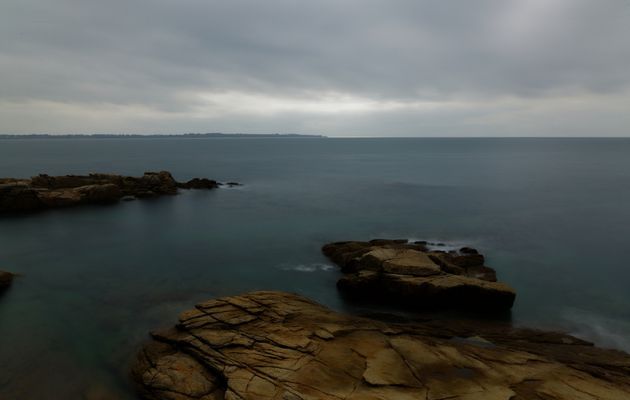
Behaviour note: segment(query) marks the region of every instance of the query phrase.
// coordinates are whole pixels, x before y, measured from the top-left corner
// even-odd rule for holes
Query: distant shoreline
[[[235,133],[231,134],[221,133],[187,133],[185,134],[58,134],[0,134],[0,140],[5,139],[138,139],[173,138],[327,138],[323,135],[289,134],[251,134]]]
[[[617,136],[602,136],[598,137],[586,136],[332,136],[309,134],[255,134],[233,133],[187,133],[185,134],[0,134],[0,140],[37,139],[161,139],[165,138],[180,139],[202,139],[206,138],[213,139],[245,139],[268,138],[272,139],[279,138],[314,139],[374,139],[403,140],[410,139],[443,140],[479,139],[488,140],[586,140],[630,140],[630,136],[625,137]]]

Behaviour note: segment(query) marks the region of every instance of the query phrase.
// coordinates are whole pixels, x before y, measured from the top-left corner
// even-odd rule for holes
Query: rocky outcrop
[[[10,286],[11,286],[14,276],[12,273],[4,271],[0,271],[0,293],[1,293]]]
[[[41,209],[45,207],[38,195],[40,191],[32,187],[25,181],[14,181],[4,180],[0,182],[0,212],[27,212]]]
[[[630,394],[630,356],[622,352],[598,349],[586,342],[567,335],[515,329],[504,326],[489,327],[457,325],[441,321],[395,324],[341,315],[300,296],[277,292],[256,292],[250,294],[207,301],[181,314],[178,324],[173,329],[152,334],[153,340],[140,352],[132,373],[143,397],[152,400],[313,400],[440,399],[463,400],[595,400],[627,400]]]
[[[338,282],[338,289],[351,296],[386,302],[395,302],[411,308],[447,308],[472,309],[483,312],[491,312],[509,310],[515,301],[515,291],[504,283],[497,282],[495,271],[484,265],[485,258],[474,249],[468,248],[449,252],[428,250],[424,242],[410,243],[406,240],[391,240],[377,239],[369,242],[338,242],[325,245],[322,250],[333,262],[339,265],[345,274]]]
[[[38,211],[51,208],[66,207],[88,204],[103,204],[116,202],[123,199],[141,198],[177,194],[178,188],[189,189],[215,189],[220,184],[213,180],[196,178],[184,183],[176,181],[168,171],[159,172],[146,172],[142,177],[135,177],[107,174],[72,175],[62,176],[51,176],[43,174],[27,179],[0,179],[0,213],[14,213]]]
[[[204,178],[195,178],[183,183],[178,183],[178,187],[186,189],[211,189],[218,188],[219,184],[217,181]]]

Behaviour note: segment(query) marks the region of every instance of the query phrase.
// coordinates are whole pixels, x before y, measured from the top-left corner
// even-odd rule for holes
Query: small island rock
[[[512,306],[516,295],[513,289],[503,283],[497,282],[495,271],[484,265],[485,257],[473,249],[467,248],[462,252],[429,251],[422,242],[409,243],[405,240],[389,240],[379,239],[368,242],[338,242],[325,245],[322,249],[325,255],[340,266],[345,275],[338,281],[338,288],[347,294],[356,297],[370,299],[377,298],[384,302],[394,302],[412,308],[435,308],[444,307],[464,309],[472,309],[482,312],[508,311]]]
[[[195,178],[185,183],[177,182],[168,170],[158,172],[146,172],[140,177],[136,177],[108,174],[71,175],[61,176],[51,176],[43,174],[27,179],[18,179],[10,178],[0,179],[0,213],[20,213],[31,212],[54,208],[77,206],[85,204],[103,204],[112,203],[124,200],[177,194],[178,188],[187,189],[214,189],[220,186],[216,181],[204,178]]]

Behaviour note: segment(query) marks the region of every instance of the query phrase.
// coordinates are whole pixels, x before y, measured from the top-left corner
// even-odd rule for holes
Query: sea
[[[19,273],[12,287],[0,299],[0,399],[136,399],[129,377],[129,364],[151,331],[174,325],[178,314],[202,300],[257,290],[282,290],[302,294],[341,312],[369,312],[364,306],[349,303],[338,294],[335,284],[341,273],[321,253],[321,245],[332,241],[395,238],[441,242],[452,247],[473,246],[486,255],[487,264],[497,270],[499,279],[514,287],[518,295],[510,317],[513,325],[566,331],[604,347],[630,351],[630,139],[438,138],[132,138],[124,139],[20,139],[0,141],[0,177],[28,177],[41,173],[57,175],[103,172],[137,176],[146,171],[168,170],[180,181],[198,177],[241,182],[243,186],[206,191],[182,191],[180,195],[101,206],[89,206],[14,217],[0,217],[0,269]]]

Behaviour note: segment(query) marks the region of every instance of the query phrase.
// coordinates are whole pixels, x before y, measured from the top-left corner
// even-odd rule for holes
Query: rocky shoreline
[[[132,370],[133,377],[138,384],[143,398],[151,400],[209,400],[256,399],[309,400],[313,399],[356,400],[382,399],[525,400],[539,399],[552,400],[627,400],[630,393],[630,356],[620,351],[599,349],[589,343],[567,335],[476,323],[467,324],[439,321],[399,324],[389,323],[339,314],[301,296],[279,292],[255,292],[247,294],[207,301],[180,315],[178,324],[170,330],[152,333],[152,339],[140,352]]]
[[[379,303],[394,303],[411,309],[448,308],[475,310],[484,313],[509,311],[513,305],[516,295],[515,291],[508,285],[497,281],[495,270],[484,265],[486,258],[475,249],[466,247],[448,252],[430,249],[425,242],[409,242],[405,239],[397,240],[375,239],[368,242],[351,241],[330,243],[322,247],[323,253],[341,268],[345,275],[337,283],[339,290],[352,297],[363,299],[378,299]]]
[[[620,351],[601,349],[588,342],[565,334],[513,328],[509,324],[482,320],[452,320],[429,318],[403,322],[393,322],[340,314],[299,295],[281,292],[262,291],[206,301],[181,314],[178,323],[170,329],[151,333],[151,340],[143,346],[132,366],[131,373],[141,396],[148,400],[379,400],[399,399],[448,400],[627,400],[630,396],[630,355]],[[497,271],[485,265],[485,257],[475,249],[468,247],[447,251],[420,241],[376,239],[368,241],[329,242],[321,251],[342,270],[343,275],[336,284],[343,294],[359,301],[394,305],[411,310],[452,309],[492,314],[509,312],[517,296],[513,288],[497,280]],[[146,173],[141,177],[102,174],[55,176],[41,175],[28,179],[0,179],[0,214],[29,213],[53,208],[112,203],[124,200],[177,194],[180,189],[215,189],[222,185],[214,180],[196,178],[186,182],[177,182],[168,171]],[[0,294],[11,285],[14,275],[0,270]]]
[[[254,292],[246,294],[206,301],[183,313],[173,328],[151,334],[152,338],[141,350],[132,368],[132,375],[142,397],[148,400],[266,400],[307,400],[322,399],[341,400],[386,399],[465,400],[559,400],[628,399],[630,394],[630,355],[619,351],[596,348],[593,344],[565,334],[513,328],[507,323],[484,320],[426,319],[397,323],[340,314],[299,295],[281,292]],[[445,307],[486,312],[506,311],[512,307],[515,297],[514,289],[497,281],[495,270],[485,266],[485,257],[473,248],[445,251],[432,249],[424,242],[377,239],[367,242],[335,242],[323,246],[322,250],[345,274],[337,283],[341,291],[359,299],[380,303],[392,303],[421,310]]]
[[[177,194],[179,189],[215,189],[223,185],[236,186],[241,184],[231,182],[224,184],[207,178],[195,178],[185,182],[177,182],[168,170],[158,172],[145,172],[143,176],[137,177],[109,174],[101,174],[53,176],[42,174],[28,179],[0,178],[0,214],[30,213],[54,208],[71,207],[89,204],[106,204],[120,201]]]

